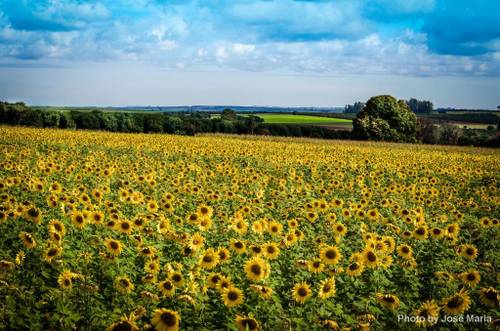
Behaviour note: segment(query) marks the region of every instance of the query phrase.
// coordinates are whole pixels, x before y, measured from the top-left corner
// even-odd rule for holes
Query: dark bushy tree
[[[236,112],[233,110],[227,108],[223,110],[221,114],[221,118],[225,120],[229,120],[231,121],[236,120],[237,116]]]
[[[418,100],[414,98],[411,98],[407,103],[411,110],[415,113],[421,114],[422,113],[432,113],[434,109],[433,107],[433,103],[429,101],[425,100]]]
[[[415,142],[418,125],[416,115],[410,109],[404,100],[397,100],[393,97],[388,95],[382,95],[370,98],[363,109],[353,121],[353,134],[356,138],[361,139],[382,141],[405,142]]]

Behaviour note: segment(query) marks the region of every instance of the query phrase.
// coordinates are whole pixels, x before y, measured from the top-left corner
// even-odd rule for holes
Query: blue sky
[[[65,0],[0,0],[0,99],[22,100],[34,104],[97,105],[155,104],[240,104],[306,106],[334,106],[365,99],[374,94],[389,93],[401,98],[416,97],[430,99],[437,105],[445,106],[494,108],[500,101],[500,0],[351,0],[297,1],[205,0],[192,1],[160,0],[87,1]]]

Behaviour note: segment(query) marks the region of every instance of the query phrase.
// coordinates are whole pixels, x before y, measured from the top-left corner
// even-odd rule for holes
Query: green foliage
[[[410,108],[413,112],[418,114],[427,113],[432,113],[434,109],[433,107],[433,103],[429,101],[424,101],[418,100],[414,98],[411,98],[407,103]]]
[[[417,130],[417,119],[414,113],[409,108],[405,102],[401,100],[397,101],[394,97],[387,95],[383,95],[370,98],[367,103],[362,112],[361,111],[353,122],[353,135],[359,139],[384,141],[403,142],[415,142]]]
[[[224,109],[221,114],[221,118],[224,120],[228,120],[231,121],[236,120],[237,116],[236,112],[230,109]]]

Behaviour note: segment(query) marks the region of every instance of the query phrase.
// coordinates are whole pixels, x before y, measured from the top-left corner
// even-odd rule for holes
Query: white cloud
[[[242,55],[253,52],[255,49],[256,48],[255,45],[249,44],[234,43],[232,48],[233,48],[234,53],[239,54],[237,55]]]

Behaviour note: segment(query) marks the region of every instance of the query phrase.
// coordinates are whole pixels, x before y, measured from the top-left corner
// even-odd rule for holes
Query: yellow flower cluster
[[[500,181],[500,154],[497,150],[379,143],[213,135],[190,137],[0,127],[0,280],[6,299],[0,323],[9,329],[26,328],[27,323],[49,329],[75,329],[91,320],[92,329],[122,330],[235,329],[243,330],[402,329],[392,311],[417,318],[414,327],[435,326],[439,316],[467,313],[494,316],[499,306],[498,274]]]

